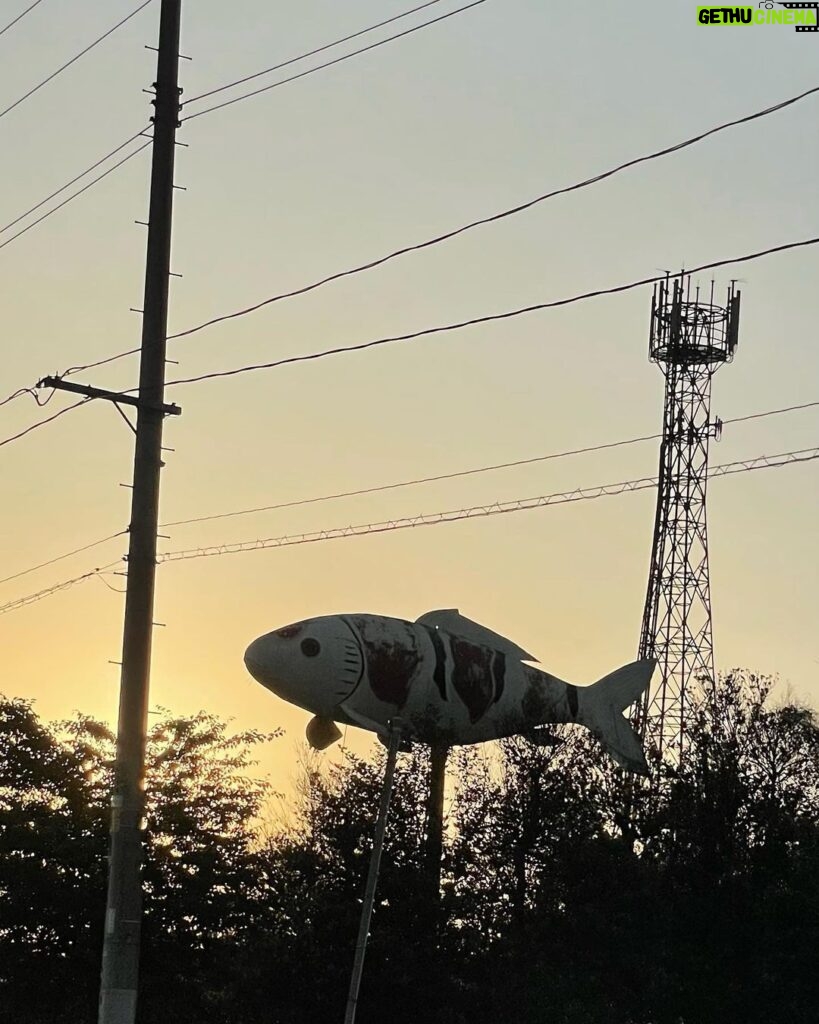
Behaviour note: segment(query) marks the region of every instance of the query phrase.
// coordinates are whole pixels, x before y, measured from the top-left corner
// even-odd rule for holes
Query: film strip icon
[[[819,2],[785,2],[780,5],[789,10],[813,10],[815,14],[815,24],[809,25],[795,25],[796,32],[815,32],[819,31]]]

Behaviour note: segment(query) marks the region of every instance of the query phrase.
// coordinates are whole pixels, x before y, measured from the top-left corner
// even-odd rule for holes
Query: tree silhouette
[[[695,709],[687,753],[681,764],[656,764],[653,789],[633,788],[626,802],[622,775],[586,735],[564,726],[547,747],[520,739],[451,751],[440,908],[430,898],[424,821],[429,754],[420,746],[400,758],[359,1008],[359,1022],[483,1024],[509,1018],[528,1024],[713,1024],[714,1020],[747,1024],[814,1024],[819,1003],[819,974],[813,969],[819,933],[819,731],[814,713],[792,701],[771,702],[771,680],[736,670],[705,690]],[[293,1024],[342,1016],[382,776],[384,752],[366,760],[347,753],[337,766],[311,752],[302,758],[297,798],[275,824],[263,824],[272,795],[266,783],[251,777],[253,747],[269,738],[257,732],[232,733],[224,722],[203,712],[183,718],[164,712],[151,728],[140,1020],[204,1024]],[[104,896],[112,738],[105,726],[81,715],[66,723],[43,724],[28,701],[0,699],[0,1022],[86,1024],[95,1020]]]

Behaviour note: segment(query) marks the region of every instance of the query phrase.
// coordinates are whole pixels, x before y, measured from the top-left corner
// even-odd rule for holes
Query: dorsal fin
[[[417,619],[417,623],[440,629],[494,650],[513,656],[521,660],[537,662],[537,659],[510,640],[475,622],[460,614],[457,609],[446,609],[427,612]]]

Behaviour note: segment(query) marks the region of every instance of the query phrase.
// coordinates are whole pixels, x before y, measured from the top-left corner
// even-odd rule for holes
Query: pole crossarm
[[[181,415],[182,409],[177,404],[154,403],[142,400],[137,396],[97,388],[68,381],[58,377],[48,376],[37,382],[37,388],[49,388],[66,391],[82,395],[94,399],[101,399],[111,401],[117,404],[123,404],[169,415]]]

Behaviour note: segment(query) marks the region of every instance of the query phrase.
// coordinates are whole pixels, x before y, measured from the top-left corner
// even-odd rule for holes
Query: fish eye
[[[300,645],[302,653],[307,657],[315,657],[320,653],[321,647],[320,643],[315,638],[306,638]]]

